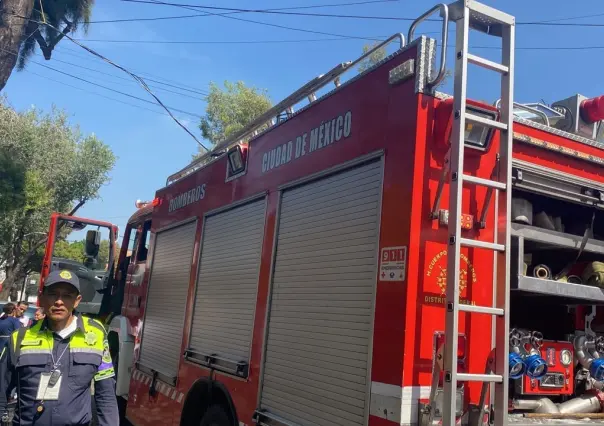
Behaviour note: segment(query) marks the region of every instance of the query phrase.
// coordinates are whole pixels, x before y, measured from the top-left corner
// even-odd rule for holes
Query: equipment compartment
[[[569,304],[604,304],[604,219],[604,213],[597,207],[555,199],[538,194],[515,190],[513,195],[515,206],[511,225],[512,245],[512,270],[518,272],[512,275],[510,283],[513,292],[526,292],[545,297],[556,297],[558,303]]]

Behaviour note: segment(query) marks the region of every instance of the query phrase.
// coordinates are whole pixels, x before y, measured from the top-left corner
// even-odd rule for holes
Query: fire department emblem
[[[443,250],[436,255],[430,262],[427,269],[427,276],[430,277],[435,274],[436,279],[436,283],[440,290],[442,296],[444,296],[446,292],[447,278],[447,272],[446,263],[447,251]],[[460,293],[464,291],[468,286],[470,279],[472,284],[477,280],[475,271],[473,266],[467,257],[462,253],[458,285]]]
[[[441,291],[441,295],[445,295],[446,291],[447,277],[447,268],[444,268],[439,265],[440,272],[437,278],[437,283]],[[464,291],[467,287],[467,279],[468,273],[466,269],[461,269],[459,275],[459,284],[458,284],[460,292]]]
[[[64,270],[60,272],[59,275],[61,278],[69,280],[73,277],[72,276],[70,272],[66,270]]]

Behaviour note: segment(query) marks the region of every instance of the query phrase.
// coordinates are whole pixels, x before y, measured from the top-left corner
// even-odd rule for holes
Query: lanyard
[[[69,348],[71,341],[71,337],[70,335],[68,343],[63,350],[56,361],[55,360],[53,351],[52,346],[50,351],[53,364],[53,370],[56,370],[60,365],[60,361],[68,348]],[[50,342],[48,338],[48,332],[46,332],[47,343],[48,342],[50,347]]]

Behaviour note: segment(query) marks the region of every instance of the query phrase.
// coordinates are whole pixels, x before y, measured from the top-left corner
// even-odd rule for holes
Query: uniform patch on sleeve
[[[109,346],[107,340],[105,340],[104,345],[102,358],[102,362],[99,366],[97,372],[94,377],[94,380],[97,381],[109,378],[115,376],[114,367],[113,367],[111,354],[109,350]]]

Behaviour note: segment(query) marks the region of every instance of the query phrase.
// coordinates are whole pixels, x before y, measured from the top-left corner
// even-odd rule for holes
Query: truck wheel
[[[203,417],[201,421],[200,426],[232,426],[232,424],[227,413],[225,411],[220,405],[212,405],[207,411]]]

